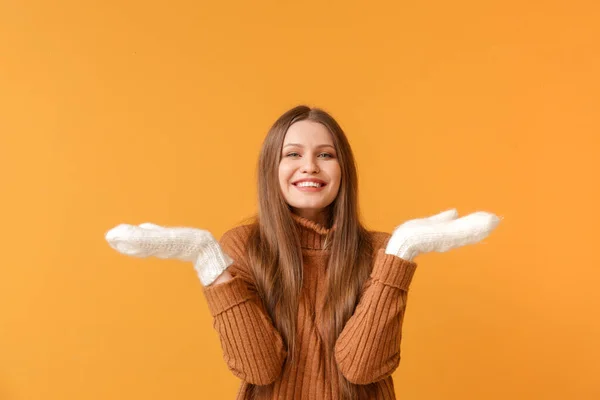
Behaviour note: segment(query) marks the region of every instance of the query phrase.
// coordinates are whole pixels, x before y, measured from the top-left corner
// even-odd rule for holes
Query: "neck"
[[[295,214],[299,216],[307,219],[323,226],[327,226],[327,214],[326,210],[322,209],[299,209],[295,208],[291,210]]]
[[[307,249],[324,250],[329,247],[332,239],[331,234],[334,230],[335,226],[328,228],[320,224],[299,215],[292,213],[292,217],[296,223],[296,225],[299,230],[300,240],[302,248]]]

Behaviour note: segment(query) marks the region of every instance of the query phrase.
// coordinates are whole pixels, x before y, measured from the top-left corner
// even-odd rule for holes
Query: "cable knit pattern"
[[[363,385],[372,384],[378,394],[374,399],[387,400],[395,399],[393,380],[391,375],[400,363],[401,331],[409,286],[416,268],[416,263],[385,253],[385,247],[391,235],[383,232],[372,232],[374,242],[373,269],[361,292],[361,297],[353,315],[346,324],[335,345],[334,359],[324,360],[320,309],[325,299],[324,286],[329,255],[328,236],[336,227],[328,228],[294,214],[294,219],[300,232],[304,269],[304,281],[299,305],[297,331],[299,356],[295,363],[288,362],[282,339],[269,317],[257,293],[245,251],[245,246],[250,227],[245,225],[234,228],[225,233],[220,241],[222,248],[235,262],[228,269],[234,278],[224,283],[208,286],[203,289],[222,347],[225,361],[231,371],[242,380],[236,400],[250,400],[250,384],[264,385],[274,382],[273,399],[312,399],[335,400],[339,398],[337,375],[338,369],[351,382]]]

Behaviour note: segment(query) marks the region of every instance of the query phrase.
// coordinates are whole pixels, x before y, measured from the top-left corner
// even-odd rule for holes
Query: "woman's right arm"
[[[271,321],[257,292],[250,269],[246,262],[244,237],[246,237],[243,226],[227,231],[219,241],[223,251],[235,261],[210,285],[202,287],[213,321],[213,326],[219,336],[225,360],[229,368],[237,377],[251,384],[266,385],[274,381],[280,374],[287,355],[281,336]]]

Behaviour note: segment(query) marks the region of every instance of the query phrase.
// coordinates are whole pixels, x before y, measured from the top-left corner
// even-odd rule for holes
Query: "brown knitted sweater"
[[[225,360],[230,370],[242,381],[236,400],[250,400],[250,384],[263,385],[274,382],[273,399],[314,399],[333,400],[338,399],[337,369],[352,383],[364,385],[370,384],[377,388],[378,395],[374,399],[388,400],[395,399],[392,372],[399,366],[401,331],[409,286],[417,264],[384,252],[390,233],[372,232],[374,244],[372,271],[361,292],[360,299],[352,317],[347,322],[335,345],[335,359],[327,361],[321,355],[322,339],[319,314],[325,295],[323,288],[329,251],[324,248],[325,237],[331,230],[304,218],[293,215],[296,225],[300,228],[304,270],[304,282],[298,310],[297,335],[299,356],[294,364],[286,361],[287,352],[280,335],[272,323],[256,290],[252,273],[247,261],[245,245],[249,232],[249,225],[238,226],[226,232],[220,240],[222,248],[235,262],[227,269],[234,278],[226,282],[208,286],[203,289],[210,312],[214,319],[213,325],[220,338]]]

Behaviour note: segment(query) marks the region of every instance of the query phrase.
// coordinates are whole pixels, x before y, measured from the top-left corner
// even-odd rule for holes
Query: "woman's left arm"
[[[408,221],[395,229],[385,248],[377,250],[371,275],[365,284],[361,297],[353,315],[347,322],[335,344],[335,359],[342,374],[351,382],[358,384],[368,384],[382,379],[388,376],[398,367],[400,360],[400,345],[402,334],[402,325],[406,308],[408,289],[417,265],[412,261],[418,254],[435,251],[442,252],[458,247],[479,242],[486,237],[498,224],[501,219],[491,213],[479,212],[457,219],[458,214],[456,210],[452,209],[430,217]]]
[[[407,300],[408,289],[416,268],[416,263],[385,253],[383,249],[379,249],[376,254],[373,269],[370,277],[365,284],[362,295],[353,315],[347,322],[335,344],[335,357],[338,367],[343,375],[351,382],[357,384],[368,384],[386,378],[398,367],[400,360],[400,347],[402,326]]]

